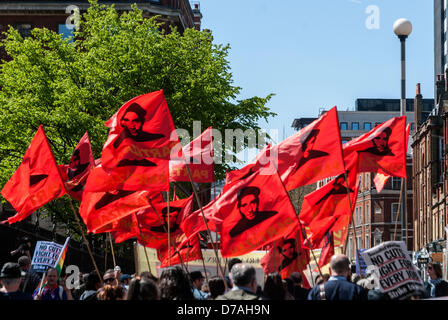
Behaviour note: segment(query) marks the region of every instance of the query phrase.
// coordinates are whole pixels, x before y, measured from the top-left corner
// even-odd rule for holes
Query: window
[[[353,244],[352,240],[353,241],[351,236],[350,236],[348,241],[347,248],[347,254],[349,258],[353,258]]]
[[[377,126],[381,124],[381,122],[375,122],[375,126]]]
[[[382,212],[381,207],[375,207],[375,214],[381,214]]]
[[[354,130],[359,130],[359,122],[352,122],[351,125],[351,129]]]
[[[350,141],[350,140],[343,139],[342,142],[342,144],[344,144]]]
[[[362,247],[363,249],[362,244],[362,240],[361,236],[357,236],[356,238],[357,244],[357,250],[361,249]]]
[[[414,131],[415,127],[415,123],[411,123],[410,128],[411,131]]]
[[[391,208],[391,218],[392,216],[391,222],[395,224],[396,221],[398,221],[398,223],[399,225],[401,221],[400,212],[397,212],[398,210],[399,203],[392,203]],[[395,219],[397,219],[397,213],[398,215],[398,220]]]
[[[393,177],[392,176],[391,183],[392,185],[391,186],[392,190],[401,190],[401,178]]]
[[[340,125],[340,130],[348,130],[348,126],[347,122],[341,122]]]
[[[366,235],[365,238],[365,248],[370,248],[370,239],[369,235]]]
[[[370,207],[367,203],[366,208],[366,212],[365,216],[366,224],[370,223]]]
[[[364,130],[369,131],[372,129],[372,123],[370,122],[364,122],[363,127]]]

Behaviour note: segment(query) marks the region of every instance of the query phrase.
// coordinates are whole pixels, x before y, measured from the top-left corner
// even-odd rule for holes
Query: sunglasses
[[[109,279],[104,279],[104,282],[112,282],[116,280],[115,278],[107,278]]]

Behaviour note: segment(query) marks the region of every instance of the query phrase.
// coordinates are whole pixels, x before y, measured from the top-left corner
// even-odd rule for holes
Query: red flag
[[[348,189],[344,174],[340,175],[319,189],[305,196],[299,217],[303,225],[307,227],[310,236],[308,238],[314,245],[321,242],[324,237],[326,232],[331,231],[336,231],[342,229],[348,225],[352,214],[350,206],[351,201],[352,209],[356,201],[359,187],[357,176],[357,153],[352,153],[346,158],[347,166]],[[348,190],[350,195],[350,203],[348,196]]]
[[[300,232],[295,232],[290,235],[280,240],[275,242],[275,246],[272,246],[268,252],[260,261],[265,273],[268,274],[275,271],[280,273],[282,279],[290,277],[293,272],[303,273],[310,260],[309,255],[309,250],[303,247],[303,238]]]
[[[149,167],[153,166],[154,158],[169,160],[172,148],[179,143],[173,122],[162,90],[161,90],[136,97],[125,103],[111,119],[106,124],[110,129],[108,138],[104,146],[101,159],[103,167],[108,172],[117,167]]]
[[[278,174],[262,175],[258,171],[244,179],[234,184],[211,206],[219,210],[214,212],[213,218],[222,221],[220,228],[222,248],[222,257],[228,257],[242,255],[268,244],[275,240],[291,233],[297,226],[298,222],[296,214]]]
[[[198,232],[207,230],[207,227],[204,221],[201,210],[199,209],[189,214],[184,214],[184,216],[180,226],[183,231],[189,239],[197,234]],[[205,206],[202,209],[203,212],[208,225],[209,229],[213,230],[217,230],[216,221],[212,220],[214,218],[214,214],[217,213],[216,202],[220,197],[219,195]],[[219,220],[218,225],[223,221]]]
[[[24,220],[32,213],[47,203],[64,195],[66,192],[60,173],[42,126],[41,124],[38,130],[25,153],[22,163],[3,188],[1,192],[3,196],[14,208],[18,213],[7,220],[9,224]]]
[[[391,176],[380,172],[379,171],[376,175],[375,174],[374,183],[378,193],[380,193],[384,187],[384,186],[388,180]],[[410,129],[410,125],[409,122],[406,128],[406,150],[408,147],[409,137]]]
[[[80,201],[82,200],[82,195],[86,181],[91,169],[94,167],[94,160],[88,133],[86,132],[77,145],[73,154],[70,160],[70,164],[60,166],[64,173],[63,175],[65,183],[66,188],[69,195],[76,199]]]
[[[117,168],[108,173],[103,169],[102,165],[97,166],[90,171],[84,190],[87,192],[102,192],[116,190],[122,190],[133,191],[146,190],[154,193],[168,191],[169,185],[168,175],[169,171],[168,161],[160,159],[152,159],[151,161],[156,165],[153,167],[135,167]]]
[[[170,258],[168,258],[168,247],[167,243],[158,248],[158,255],[161,262],[160,268],[170,267],[168,266],[173,265],[181,264],[181,260],[184,263],[188,261],[193,261],[202,259],[202,253],[198,236],[187,239],[185,235],[181,234],[182,235],[177,236],[174,243],[172,243],[170,248],[171,252]],[[177,250],[176,252],[175,247]]]
[[[343,157],[337,112],[336,106],[319,118],[292,136],[286,139],[275,146],[265,148],[260,153],[255,164],[250,164],[241,170],[231,173],[229,177],[232,183],[239,179],[243,179],[254,172],[268,166],[272,166],[277,169],[285,186],[288,191],[299,187],[313,183],[327,177],[339,175],[345,171]]]
[[[96,193],[92,192],[84,192],[79,212],[83,220],[87,227],[88,232],[97,233],[105,226],[121,219],[133,213],[150,207],[147,197],[150,194],[146,191],[135,191],[115,190],[117,191],[105,192],[100,192]]]
[[[327,232],[324,239],[320,245],[322,249],[318,263],[319,267],[321,267],[321,268],[329,263],[331,258],[334,254],[335,253],[334,249],[333,232]]]
[[[186,167],[185,161],[187,161],[194,182],[201,183],[209,183],[214,181],[214,169],[212,135],[212,127],[209,127],[198,137],[189,144],[182,148],[177,156],[172,158],[170,161],[170,181],[184,181],[189,182],[190,180]]]
[[[359,155],[359,165],[358,172],[377,172],[392,176],[406,178],[406,154],[407,150],[405,130],[406,124],[406,116],[402,116],[393,118],[377,126],[372,130],[344,144],[344,155],[356,151]]]

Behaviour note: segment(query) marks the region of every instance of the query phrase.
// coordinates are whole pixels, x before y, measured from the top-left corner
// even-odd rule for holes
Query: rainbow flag
[[[54,267],[58,272],[58,273],[60,277],[66,255],[68,247],[68,244],[70,237],[67,237],[66,242],[65,240],[64,246],[62,250],[58,260],[55,266]]]

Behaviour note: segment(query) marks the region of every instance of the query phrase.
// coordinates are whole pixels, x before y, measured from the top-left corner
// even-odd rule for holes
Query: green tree
[[[225,129],[259,129],[258,121],[274,115],[266,105],[271,96],[237,100],[241,88],[234,86],[228,60],[229,46],[213,43],[211,32],[188,29],[181,35],[176,29],[165,35],[155,18],[145,19],[135,4],[130,12],[118,13],[113,6],[100,5],[95,1],[91,1],[91,7],[81,17],[80,28],[74,32],[74,39],[64,39],[62,35],[44,28],[32,29],[31,37],[23,38],[12,27],[4,34],[3,47],[10,59],[0,64],[0,186],[4,185],[19,165],[24,153],[39,125],[43,125],[58,163],[68,163],[74,148],[85,131],[89,132],[95,158],[99,158],[108,132],[104,124],[118,109],[125,102],[138,95],[163,89],[176,127],[192,131],[193,121],[201,121],[203,129],[212,126],[224,133]],[[59,221],[70,224],[72,219],[66,199],[47,205],[48,211],[53,212]],[[222,178],[229,164],[216,165],[216,177]]]

